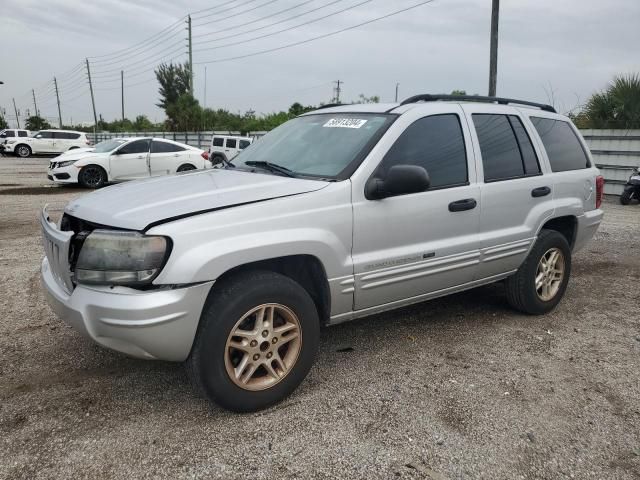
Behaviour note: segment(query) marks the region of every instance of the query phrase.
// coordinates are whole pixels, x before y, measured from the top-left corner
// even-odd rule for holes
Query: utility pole
[[[498,39],[499,8],[499,0],[492,0],[491,30],[490,37],[490,51],[489,84],[489,89],[488,96],[496,96],[497,74]]]
[[[35,93],[34,89],[32,89],[33,100],[34,104],[35,116],[39,116],[39,112],[37,107]]]
[[[19,114],[16,106],[15,99],[16,98],[12,98],[13,102],[14,110],[16,117],[17,127],[18,129],[22,128],[20,126]]]
[[[121,107],[122,119],[123,123],[125,119],[124,106],[124,73],[122,69],[121,71]]]
[[[191,17],[192,16],[188,15],[188,47],[189,69],[189,76],[190,74],[189,82],[189,86],[191,95],[193,96],[193,72],[192,49],[192,28]]]
[[[56,96],[57,104],[59,119],[59,128],[62,129],[62,121],[61,110],[57,80],[55,76],[54,79],[54,84]]]
[[[95,102],[90,71],[90,68],[88,58],[86,58],[86,65],[89,84],[92,104],[94,120],[94,143],[97,135],[97,129],[98,123],[95,106]]]
[[[340,80],[338,80],[334,82],[336,85],[336,86],[334,90],[334,97],[335,103],[340,103],[341,84],[345,83]]]
[[[396,83],[395,92],[395,102],[398,102],[399,83]]]

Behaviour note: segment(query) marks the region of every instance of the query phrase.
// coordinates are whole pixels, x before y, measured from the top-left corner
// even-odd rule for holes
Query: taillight
[[[209,160],[209,153],[205,151],[204,150],[201,154],[202,158],[206,159],[204,160]]]
[[[604,187],[605,181],[603,176],[597,176],[596,179],[596,208],[600,208],[601,207],[604,196]]]

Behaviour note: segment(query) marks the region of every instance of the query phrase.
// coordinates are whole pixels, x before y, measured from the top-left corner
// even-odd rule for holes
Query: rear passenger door
[[[479,269],[479,278],[488,278],[516,270],[524,260],[534,240],[541,221],[551,216],[554,209],[551,180],[548,175],[543,175],[539,153],[531,140],[532,132],[527,129],[527,124],[516,109],[510,107],[465,105],[465,109],[474,139],[479,176],[481,180],[481,198],[480,231],[481,261]]]
[[[237,139],[227,138],[225,142],[225,153],[228,159],[231,159],[236,156],[238,152],[237,149]]]
[[[188,163],[188,151],[183,147],[170,142],[153,139],[151,144],[150,163],[150,170],[151,176],[158,176],[171,174],[176,172],[177,168],[184,163]]]

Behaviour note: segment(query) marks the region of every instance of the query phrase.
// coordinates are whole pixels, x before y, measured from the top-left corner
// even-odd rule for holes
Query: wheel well
[[[323,266],[319,260],[315,257],[310,255],[293,255],[254,262],[235,267],[225,273],[218,278],[217,283],[238,273],[253,270],[267,270],[282,274],[292,279],[302,286],[309,293],[317,307],[319,317],[322,323],[327,323],[330,315],[330,292],[326,274]]]
[[[197,169],[197,167],[191,163],[188,163],[188,162],[180,165],[177,170],[178,170],[183,167],[188,166],[188,167],[192,167],[192,169]]]
[[[107,172],[105,168],[100,165],[96,164],[88,164],[86,165],[85,165],[80,168],[80,172],[77,174],[80,175],[86,168],[91,167],[96,167],[102,170],[105,175],[105,177],[108,182],[109,178],[109,177]]]
[[[19,147],[26,146],[28,148],[32,151],[33,151],[29,144],[22,143],[18,143],[18,144],[14,146],[14,153]]]
[[[78,146],[73,146],[68,149],[69,150],[71,150],[79,148]]]
[[[542,228],[559,232],[565,237],[570,247],[573,248],[574,245],[577,227],[577,218],[574,216],[564,216],[551,219],[544,224]]]

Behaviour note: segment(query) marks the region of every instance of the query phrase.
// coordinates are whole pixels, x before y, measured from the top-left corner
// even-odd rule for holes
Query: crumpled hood
[[[70,202],[65,208],[65,212],[73,216],[93,223],[127,229],[143,230],[151,224],[174,218],[178,218],[221,208],[315,191],[325,187],[328,183],[324,181],[308,180],[265,174],[237,171],[226,169],[210,169],[207,170],[154,178],[117,184],[80,197]]]

